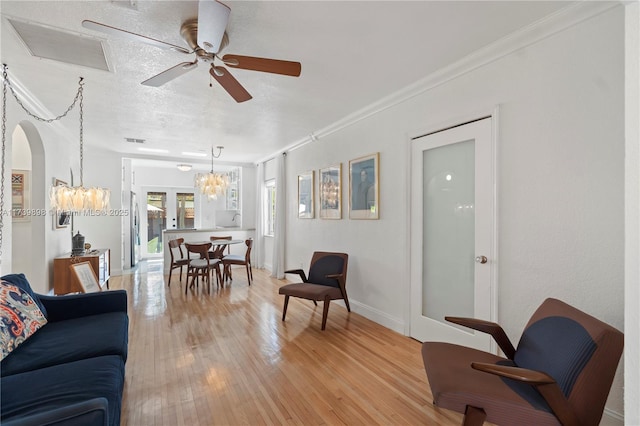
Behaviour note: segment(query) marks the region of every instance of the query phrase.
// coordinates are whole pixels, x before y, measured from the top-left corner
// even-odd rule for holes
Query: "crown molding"
[[[578,1],[542,19],[522,28],[499,40],[486,46],[406,87],[367,106],[291,144],[285,148],[285,152],[292,151],[312,142],[316,142],[329,135],[394,106],[481,67],[498,60],[519,50],[536,43],[603,13],[615,7],[624,5],[624,1]]]

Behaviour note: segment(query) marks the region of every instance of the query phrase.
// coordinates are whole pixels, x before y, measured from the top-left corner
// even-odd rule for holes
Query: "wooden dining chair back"
[[[183,237],[182,238],[174,239],[168,241],[168,245],[170,254],[170,260],[171,262],[168,282],[168,286],[170,286],[172,273],[173,269],[180,269],[180,282],[182,279],[182,273],[183,267],[188,265],[188,258],[184,256],[182,249],[182,245],[184,241]]]
[[[210,240],[213,244],[212,251],[215,257],[222,259],[225,255],[224,252],[226,248],[227,254],[230,254],[230,245],[228,244],[220,245],[216,245],[216,241],[224,240],[227,241],[231,241],[233,236],[210,236]]]
[[[199,243],[195,244],[187,243],[184,245],[189,253],[197,254],[199,258],[189,258],[187,277],[191,277],[191,283],[187,282],[185,289],[185,295],[189,287],[198,286],[201,277],[205,284],[207,284],[209,294],[210,292],[210,281],[212,272],[218,269],[216,277],[219,279],[219,259],[209,259],[209,251],[212,245],[210,242],[205,243]]]
[[[223,282],[227,279],[232,279],[231,272],[231,265],[244,265],[246,270],[247,275],[248,285],[251,285],[253,278],[252,273],[251,256],[251,252],[253,244],[253,239],[245,239],[246,250],[244,255],[233,255],[235,254],[225,255],[222,259],[224,276],[223,274]]]
[[[422,348],[423,361],[436,406],[465,414],[464,425],[481,425],[486,421],[497,424],[534,425],[597,426],[600,422],[623,349],[623,333],[607,324],[559,300],[545,299],[526,325],[516,350],[502,329],[497,323],[467,318],[445,317],[448,321],[490,334],[504,353],[505,357],[462,346],[441,342],[424,342]]]
[[[346,290],[346,283],[348,259],[348,255],[344,253],[324,252],[314,252],[311,261],[308,278],[302,269],[286,270],[285,274],[298,274],[303,283],[294,283],[280,287],[279,293],[285,296],[282,321],[285,321],[288,306],[289,298],[294,297],[310,300],[317,306],[317,301],[323,301],[322,330],[325,330],[330,302],[332,300],[343,299],[349,313],[350,307]]]

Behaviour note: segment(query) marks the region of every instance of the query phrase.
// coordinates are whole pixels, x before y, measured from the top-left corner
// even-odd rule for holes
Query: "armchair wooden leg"
[[[330,303],[330,299],[327,297],[325,297],[324,302],[323,309],[322,328],[320,329],[325,330],[329,307]]]
[[[170,269],[169,277],[168,282],[168,287],[170,287],[172,272],[173,269]]]
[[[290,295],[285,295],[285,299],[284,303],[283,312],[282,321],[285,321],[286,314]]]
[[[483,409],[471,406],[466,407],[465,415],[463,423],[463,426],[482,426],[486,418],[486,414]]]

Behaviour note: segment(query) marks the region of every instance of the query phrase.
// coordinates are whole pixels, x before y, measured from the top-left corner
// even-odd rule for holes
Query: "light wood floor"
[[[254,282],[249,288],[243,269],[234,269],[234,282],[223,289],[212,289],[211,293],[189,290],[187,296],[175,270],[171,287],[167,286],[161,262],[142,262],[135,273],[111,278],[109,287],[127,289],[129,299],[130,335],[122,413],[122,426],[167,425],[250,425],[267,424],[318,425],[461,425],[461,415],[434,407],[420,353],[420,343],[383,327],[332,302],[325,332],[320,330],[322,303],[316,307],[309,301],[291,298],[286,322],[280,321],[283,297],[276,294],[285,281],[271,279],[267,271],[254,269]]]

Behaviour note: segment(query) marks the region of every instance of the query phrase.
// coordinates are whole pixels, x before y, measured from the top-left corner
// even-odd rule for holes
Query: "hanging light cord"
[[[75,106],[80,99],[80,179],[82,187],[83,140],[83,91],[84,79],[80,77],[78,90],[71,105],[67,108],[65,112],[53,118],[43,118],[38,116],[27,109],[15,92],[8,78],[7,65],[3,63],[2,68],[3,87],[2,94],[2,141],[0,174],[1,172],[0,185],[0,261],[1,264],[3,241],[3,230],[5,211],[4,193],[5,177],[6,128],[6,109],[7,87],[22,109],[31,117],[39,121],[49,123],[63,119]]]

